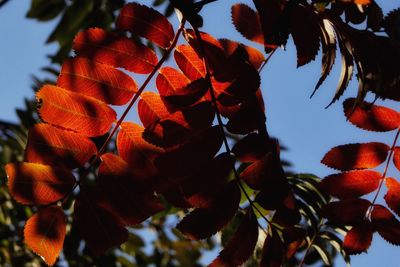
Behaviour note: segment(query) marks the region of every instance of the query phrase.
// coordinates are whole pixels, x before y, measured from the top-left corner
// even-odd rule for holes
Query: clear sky
[[[286,51],[280,50],[274,55],[269,63],[262,72],[262,88],[266,104],[267,124],[269,132],[280,139],[281,143],[291,149],[282,156],[294,164],[293,170],[297,172],[312,172],[321,177],[335,172],[323,166],[320,161],[323,156],[331,147],[347,143],[375,141],[379,141],[391,144],[395,133],[391,132],[387,134],[366,132],[353,126],[346,121],[342,111],[341,102],[348,97],[356,96],[356,85],[354,77],[344,97],[328,109],[323,109],[330,101],[336,88],[336,84],[339,77],[340,63],[335,65],[330,76],[317,94],[310,101],[309,97],[320,75],[321,55],[312,63],[296,70],[296,52],[290,38]],[[16,121],[15,108],[23,106],[23,97],[33,98],[33,94],[30,88],[32,83],[31,74],[43,76],[39,69],[49,64],[46,54],[56,51],[57,46],[53,45],[45,45],[46,38],[54,27],[54,22],[48,23],[41,23],[23,18],[29,7],[30,1],[14,0],[0,10],[0,120]],[[250,44],[235,31],[230,21],[230,5],[239,1],[225,1],[221,0],[207,6],[204,10],[205,25],[203,30],[210,33],[219,38],[231,38]],[[361,267],[389,266],[391,267],[400,266],[397,256],[400,250],[382,240],[376,233],[372,245],[367,254],[352,257],[352,266]],[[400,6],[398,1],[379,1],[385,13],[394,8]],[[385,101],[385,105],[389,105],[398,109],[398,104]],[[399,173],[392,169],[388,175],[398,177]],[[344,261],[338,260],[337,266],[345,266]],[[250,0],[240,1],[253,6]],[[152,0],[140,1],[146,4],[151,4]],[[260,49],[263,47],[252,44]]]

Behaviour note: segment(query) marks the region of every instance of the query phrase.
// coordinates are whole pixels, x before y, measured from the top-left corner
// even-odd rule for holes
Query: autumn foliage
[[[260,266],[278,266],[298,260],[301,267],[309,253],[316,252],[326,261],[326,242],[337,242],[344,257],[366,251],[371,243],[373,233],[377,232],[390,243],[400,245],[400,223],[396,217],[400,212],[399,181],[385,176],[390,161],[400,170],[400,150],[396,145],[398,132],[392,145],[375,142],[340,145],[331,149],[323,158],[322,163],[341,172],[330,175],[320,182],[314,177],[287,174],[282,165],[279,142],[268,134],[259,72],[268,61],[263,52],[232,40],[218,39],[198,29],[197,13],[202,6],[175,2],[183,17],[179,28],[174,29],[167,18],[154,9],[135,3],[126,4],[118,15],[115,32],[93,27],[79,32],[72,43],[75,56],[64,61],[55,85],[45,84],[36,94],[38,110],[42,122],[30,129],[23,162],[7,164],[8,188],[15,200],[24,205],[35,205],[38,212],[27,221],[24,233],[26,244],[49,265],[53,265],[61,251],[66,233],[68,217],[94,255],[98,255],[127,241],[129,228],[163,211],[166,202],[186,212],[175,227],[190,240],[207,239],[227,227],[234,218],[240,219],[233,234],[211,266],[239,266],[248,260],[262,241]],[[319,88],[328,75],[335,61],[337,46],[342,57],[342,71],[332,103],[339,99],[356,69],[359,85],[358,97],[344,100],[344,113],[349,122],[364,130],[380,132],[399,130],[400,114],[395,110],[364,101],[365,94],[372,91],[378,97],[399,100],[398,37],[393,37],[391,22],[397,11],[385,18],[375,1],[317,1],[309,5],[306,1],[254,0],[255,9],[243,4],[232,5],[232,21],[237,30],[246,38],[262,45],[269,56],[292,37],[297,50],[297,63],[300,67],[314,60],[320,48],[322,52],[322,73],[315,90]],[[378,195],[385,184],[388,190],[385,199],[387,207],[360,197],[370,193]],[[342,21],[340,16],[343,12],[347,22],[358,23],[366,21],[370,31],[359,30]],[[141,125],[126,120],[126,114],[136,106]],[[149,46],[142,44],[142,38],[163,50],[161,57]],[[138,85],[133,77],[139,74],[148,75],[142,85]],[[154,76],[157,91],[144,91]],[[113,106],[128,105],[119,118]],[[373,34],[384,26],[389,38]],[[166,58],[173,57],[177,67],[165,66]],[[344,242],[337,237],[337,228],[345,229]],[[63,212],[72,199],[73,215]],[[107,147],[115,140],[116,153],[107,152]],[[386,163],[384,171],[370,170]],[[304,253],[303,261],[296,258],[296,252]],[[229,135],[238,139],[232,148]],[[99,145],[94,141],[102,137],[103,142]]]

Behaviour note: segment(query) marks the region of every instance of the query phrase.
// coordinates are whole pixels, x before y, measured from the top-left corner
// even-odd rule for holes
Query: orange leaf
[[[74,204],[74,222],[81,236],[85,241],[87,245],[94,254],[98,256],[114,246],[118,246],[127,241],[128,237],[128,230],[123,226],[123,221],[112,213],[98,205],[96,197],[89,189],[81,186],[80,188],[80,192]]]
[[[117,139],[117,146],[119,154],[131,167],[133,173],[138,176],[143,177],[153,177],[158,174],[157,170],[154,166],[154,159],[164,151],[163,149],[155,146],[151,144],[144,140],[142,136],[144,131],[143,127],[133,123],[126,122],[121,124],[121,129],[118,134]]]
[[[25,152],[25,161],[53,165],[64,165],[70,168],[75,168],[83,165],[88,162],[91,157],[97,153],[97,149],[94,143],[88,138],[77,133],[65,130],[46,124],[41,123],[35,125],[29,130],[27,146]]]
[[[353,171],[330,175],[326,177],[321,181],[320,186],[322,190],[331,195],[338,198],[343,199],[361,196],[372,192],[378,188],[379,183],[382,178],[382,174],[378,172],[369,170],[356,170],[358,171]]]
[[[374,168],[381,164],[386,160],[390,147],[385,144],[376,142],[369,142],[371,143],[354,144],[350,144],[338,146],[331,149],[324,157],[321,162],[329,167],[340,170],[344,171],[348,170],[359,169]]]
[[[397,129],[400,125],[400,116],[398,112],[392,109],[386,107],[380,106],[366,102],[363,102],[353,110],[355,102],[355,98],[349,98],[343,102],[344,112],[347,118],[351,123],[360,128],[371,131],[375,131],[380,132],[389,131]]]
[[[265,59],[264,55],[257,49],[252,47],[248,46],[242,44],[231,40],[225,39],[219,39],[219,41],[224,49],[225,52],[227,56],[230,56],[234,54],[234,52],[239,48],[237,47],[242,47],[247,53],[249,58],[249,62],[253,65],[254,68],[259,69]]]
[[[343,246],[344,249],[348,255],[352,255],[359,254],[365,251],[370,247],[374,231],[369,221],[365,221],[361,223],[352,227],[350,231],[346,235],[344,239]]]
[[[201,78],[205,76],[206,71],[205,70],[203,61],[199,57],[191,46],[187,45],[180,45],[176,47],[174,53],[174,57],[177,64],[181,70],[189,79],[193,81]]]
[[[118,29],[128,31],[132,33],[143,37],[155,43],[163,48],[167,48],[171,43],[174,37],[174,33],[172,25],[169,22],[167,18],[157,11],[144,5],[136,3],[129,3],[124,6],[121,11],[116,23]]]
[[[306,64],[315,59],[319,49],[319,37],[320,29],[318,23],[318,19],[317,14],[313,8],[306,6],[299,5],[295,5],[292,9],[290,15],[290,27],[292,36],[296,47],[297,53],[297,66],[299,67]]]
[[[51,266],[54,265],[63,247],[64,240],[66,233],[66,218],[62,209],[57,206],[51,206],[40,210],[27,220],[24,230],[24,236],[26,244],[36,253],[43,258],[47,265]]]
[[[370,201],[364,199],[360,199],[350,199],[332,202],[329,203],[323,207],[321,212],[322,216],[326,218],[330,221],[337,224],[354,225],[362,221],[365,217],[367,211],[371,204]]]
[[[171,115],[175,111],[173,110],[169,111],[168,108],[162,100],[159,94],[152,92],[145,92],[141,94],[141,99],[138,104],[138,109],[139,117],[144,127],[148,127],[156,122],[161,119],[163,119]]]
[[[256,245],[258,238],[258,222],[251,208],[243,218],[237,230],[224,248],[220,253],[218,257],[208,266],[213,267],[222,267],[224,266],[229,267],[234,266],[238,266],[245,262],[252,254]]]
[[[387,186],[388,190],[384,198],[389,208],[393,211],[398,215],[400,216],[400,184],[396,179],[392,178],[387,178],[385,179],[386,183],[386,188]]]
[[[55,202],[59,200],[72,190],[75,183],[75,179],[71,172],[66,169],[33,163],[8,163],[5,168],[8,178],[8,187],[11,194],[19,203],[27,205],[46,205]]]
[[[137,85],[129,76],[121,71],[110,66],[83,58],[75,58],[64,61],[60,74],[57,81],[58,86],[71,91],[95,98],[106,103],[116,105],[123,105],[127,103],[137,91]]]
[[[379,205],[374,205],[371,215],[371,221],[376,230],[385,240],[392,244],[396,245],[400,245],[400,223],[395,217],[388,209],[383,206]]]
[[[116,115],[115,111],[102,102],[86,96],[68,91],[62,88],[50,85],[44,85],[36,95],[37,100],[39,103],[39,113],[41,117],[45,122],[65,128],[70,129],[87,136],[100,136],[108,132],[111,127],[111,125],[116,119]]]
[[[156,85],[160,95],[169,95],[190,83],[190,79],[189,79],[181,72],[171,67],[164,67],[159,70],[159,73],[156,79]]]
[[[137,177],[133,174],[132,169],[128,164],[119,157],[111,153],[107,153],[101,156],[102,162],[99,168],[98,184],[100,191],[95,203],[114,214],[121,219],[124,225],[135,225],[142,222],[149,217],[159,212],[164,208],[155,196],[153,192],[150,188],[149,177]]]
[[[252,41],[259,43],[263,45],[264,43],[264,37],[262,32],[259,14],[251,8],[244,4],[240,3],[232,6],[231,11],[232,21],[237,31],[241,33],[244,37]]]
[[[212,205],[207,208],[197,208],[181,220],[176,228],[189,238],[196,240],[203,239],[211,236],[223,228],[235,214],[239,204],[241,195],[240,190],[235,181],[232,181],[221,190],[219,195],[214,199]]]
[[[76,36],[73,43],[73,48],[78,56],[90,58],[92,60],[116,67],[122,67],[129,71],[142,74],[146,74],[151,72],[157,63],[157,57],[154,51],[146,46],[129,38],[112,33],[99,28],[92,28],[87,30],[79,32]]]
[[[400,147],[395,147],[393,151],[393,162],[396,168],[400,171]]]

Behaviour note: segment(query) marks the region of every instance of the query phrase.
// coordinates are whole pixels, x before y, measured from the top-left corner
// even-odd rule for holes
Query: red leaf
[[[59,168],[35,163],[8,163],[5,168],[8,179],[8,187],[11,194],[19,203],[27,205],[46,205],[55,202],[59,200],[72,190],[75,183],[75,179],[71,172],[63,168]]]
[[[385,144],[376,142],[369,142],[371,143],[354,144],[350,144],[338,146],[331,149],[324,157],[321,162],[329,167],[343,171],[357,169],[374,168],[381,164],[386,160],[390,147]]]
[[[213,201],[212,205],[208,208],[198,208],[194,210],[188,215],[181,220],[176,228],[189,238],[197,240],[206,238],[211,236],[223,228],[235,214],[239,204],[241,195],[240,190],[235,181],[232,181],[227,185]]]
[[[400,147],[395,147],[393,151],[393,162],[395,166],[399,171],[400,169]]]
[[[304,229],[296,227],[288,227],[283,230],[283,236],[284,242],[286,246],[286,258],[289,259],[293,257],[296,253],[300,247],[304,245],[306,241],[307,232]]]
[[[121,11],[116,23],[118,29],[128,31],[134,34],[145,38],[155,43],[163,48],[167,48],[171,43],[174,37],[174,33],[172,25],[169,22],[167,18],[157,11],[144,5],[136,3],[129,3],[124,6]]]
[[[118,246],[127,241],[128,239],[128,232],[125,228],[121,219],[105,209],[96,204],[96,199],[90,191],[82,187],[74,205],[74,222],[80,234],[92,252],[98,256],[114,246]]]
[[[206,100],[201,98],[208,92],[209,88],[208,82],[203,78],[199,79],[194,81],[190,83],[169,95],[161,95],[165,100],[177,109],[181,109],[188,106],[195,104],[196,102]]]
[[[169,95],[177,91],[181,88],[187,85],[190,81],[185,75],[174,68],[170,67],[164,67],[159,70],[159,73],[156,79],[156,85],[160,95],[164,96],[165,95]]]
[[[284,259],[284,252],[285,248],[277,232],[273,231],[272,235],[269,234],[265,240],[263,246],[261,258],[260,267],[281,267]]]
[[[295,5],[292,9],[290,15],[290,29],[297,51],[297,65],[298,67],[306,64],[315,59],[319,49],[319,33],[320,31],[318,23],[318,19],[317,14],[313,8],[300,5]]]
[[[353,225],[357,224],[362,221],[365,217],[367,211],[371,204],[370,201],[364,199],[360,199],[350,199],[332,202],[326,205],[322,208],[321,215],[326,218],[330,221],[336,224]]]
[[[154,161],[157,156],[161,154],[164,150],[151,144],[144,140],[142,136],[143,134],[144,128],[138,125],[133,123],[126,122],[121,124],[121,129],[118,134],[117,139],[117,146],[119,154],[131,167],[133,173],[138,176],[143,177],[153,177],[158,174],[157,170],[154,166]]]
[[[27,146],[25,152],[25,161],[53,165],[64,165],[70,168],[75,168],[83,165],[88,162],[91,157],[97,153],[97,149],[94,143],[86,137],[70,131],[63,130],[47,124],[36,124],[29,130]]]
[[[352,227],[350,231],[348,231],[344,239],[343,246],[344,249],[348,255],[352,255],[359,254],[365,251],[370,247],[374,231],[369,221],[365,221],[361,223]]]
[[[280,28],[282,13],[282,6],[278,0],[267,0],[269,1],[261,0],[253,0],[257,10],[260,17],[260,21],[263,34],[264,38],[264,43],[265,49],[267,53],[276,48],[280,45],[285,42],[280,35],[278,29]]]
[[[234,153],[236,158],[242,162],[253,162],[259,160],[266,154],[273,151],[273,148],[275,143],[273,139],[267,140],[259,134],[255,133],[251,133],[246,136],[237,142],[232,149],[233,154]]]
[[[237,230],[224,248],[220,253],[218,257],[208,266],[213,267],[222,267],[224,266],[229,267],[234,266],[238,266],[245,262],[252,254],[256,245],[258,238],[258,222],[253,212],[250,208],[242,220]]]
[[[90,58],[92,60],[116,67],[121,67],[133,72],[143,74],[151,73],[157,63],[157,57],[154,51],[146,46],[124,36],[120,36],[116,34],[109,32],[99,28],[92,28],[87,30],[79,32],[76,36],[73,43],[73,48],[78,56]]]
[[[258,49],[248,46],[242,44],[231,40],[225,39],[219,39],[219,41],[223,48],[227,56],[232,56],[236,50],[240,47],[244,49],[248,55],[249,59],[248,59],[255,69],[259,69],[262,64],[265,60],[264,56]]]
[[[151,189],[150,191],[148,177],[142,178],[137,177],[133,174],[129,165],[119,157],[110,153],[108,153],[101,156],[102,162],[99,168],[99,173],[98,182],[100,190],[96,203],[100,206],[114,214],[120,218],[124,225],[135,225],[142,222],[151,216],[159,212],[164,208],[155,196]]]
[[[400,216],[400,184],[396,179],[392,178],[387,178],[385,179],[386,183],[386,188],[387,186],[388,190],[384,198],[389,208],[393,211],[398,215]]]
[[[83,58],[75,58],[64,61],[60,74],[57,81],[57,85],[71,91],[95,98],[106,103],[116,105],[123,105],[127,103],[137,91],[137,85],[129,76],[121,71],[110,66]]]
[[[180,45],[176,47],[174,53],[174,57],[177,64],[183,73],[192,81],[205,77],[205,73],[206,73],[202,59],[197,55],[195,51],[191,46],[187,45]]]
[[[400,223],[395,217],[388,209],[383,206],[379,205],[374,205],[371,215],[371,221],[376,230],[385,240],[392,244],[396,245],[400,245]]]
[[[386,107],[380,106],[366,102],[363,102],[353,110],[355,102],[355,98],[349,98],[343,102],[344,112],[347,118],[351,123],[360,128],[371,131],[375,131],[379,132],[390,131],[398,128],[400,124],[400,117],[398,112],[392,109]]]
[[[63,247],[64,240],[66,233],[66,218],[62,209],[57,206],[51,206],[40,210],[27,220],[24,230],[24,236],[26,244],[36,253],[43,258],[47,265],[51,266],[54,265]]]
[[[65,128],[70,129],[87,136],[100,136],[108,132],[111,127],[111,125],[116,119],[116,115],[115,111],[102,102],[98,101],[98,100],[65,90],[59,87],[48,85],[44,85],[36,95],[37,100],[39,103],[39,107],[38,111],[41,117],[45,122]]]
[[[246,38],[257,43],[264,44],[264,37],[262,32],[259,14],[247,5],[240,3],[233,5],[231,9],[232,21],[237,31],[238,31]]]
[[[141,99],[138,104],[138,109],[139,117],[145,128],[150,126],[159,120],[169,117],[175,110],[168,111],[167,107],[162,100],[159,94],[152,92],[145,92],[141,94]]]
[[[357,171],[353,171],[342,173],[330,175],[326,177],[322,180],[320,184],[320,188],[326,192],[331,195],[338,198],[343,199],[361,196],[372,192],[378,188],[379,183],[382,178],[382,174],[378,172],[374,171],[366,170],[359,170]]]

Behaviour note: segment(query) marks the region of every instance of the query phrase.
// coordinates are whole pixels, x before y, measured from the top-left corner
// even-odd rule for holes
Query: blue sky
[[[321,158],[331,147],[347,143],[375,141],[379,141],[391,144],[395,133],[391,132],[387,134],[367,132],[357,128],[348,123],[343,115],[341,102],[345,99],[356,95],[356,85],[354,77],[344,97],[328,109],[324,108],[330,101],[336,87],[340,69],[340,64],[336,64],[330,76],[313,99],[309,98],[321,71],[320,67],[321,55],[312,63],[299,69],[296,68],[296,52],[290,39],[286,51],[280,50],[274,55],[269,63],[262,72],[262,88],[266,104],[267,124],[270,133],[280,139],[282,144],[291,149],[282,156],[294,164],[293,170],[297,172],[312,172],[321,177],[325,176],[334,172],[320,163]],[[15,108],[23,106],[23,97],[32,98],[33,94],[30,88],[32,81],[30,77],[33,74],[41,76],[40,68],[48,64],[48,60],[45,55],[56,50],[56,45],[45,45],[46,38],[54,26],[54,22],[48,23],[41,23],[23,18],[29,7],[29,1],[13,0],[0,10],[0,88],[1,92],[0,105],[0,120],[16,121]],[[235,31],[230,21],[230,5],[238,1],[219,1],[206,7],[204,11],[205,25],[203,30],[210,33],[219,38],[231,38],[250,44]],[[376,233],[373,244],[368,253],[352,257],[352,266],[399,266],[397,257],[399,250],[381,239]],[[385,13],[399,5],[398,1],[378,1],[382,6]],[[400,176],[398,172],[392,169],[388,175],[395,177]],[[392,107],[399,107],[393,102],[384,102]],[[339,260],[337,266],[346,266],[343,262]],[[253,6],[250,0],[241,1]],[[147,5],[153,1],[141,1]],[[260,49],[263,47],[252,44]]]

